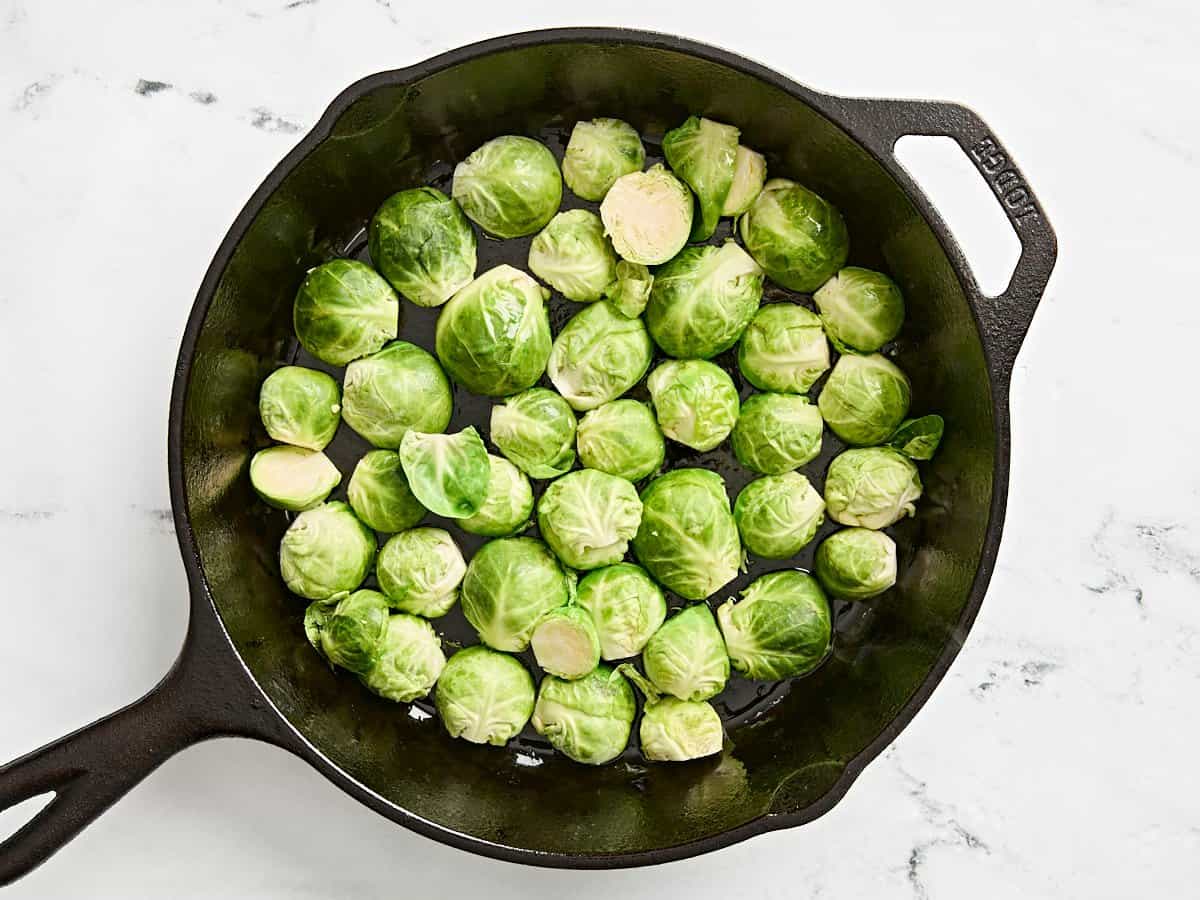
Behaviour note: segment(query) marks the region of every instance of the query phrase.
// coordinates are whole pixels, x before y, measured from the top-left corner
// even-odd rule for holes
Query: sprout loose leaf
[[[486,501],[491,469],[485,445],[472,426],[454,434],[427,434],[409,430],[400,446],[399,455],[412,492],[425,507],[436,514],[450,518],[460,519],[475,515]]]
[[[736,153],[732,184],[721,211],[722,216],[738,216],[747,211],[764,187],[766,173],[766,162],[762,155],[744,146],[739,144]]]
[[[943,437],[945,423],[941,416],[934,414],[904,421],[888,441],[888,445],[914,460],[931,460],[935,454]]]

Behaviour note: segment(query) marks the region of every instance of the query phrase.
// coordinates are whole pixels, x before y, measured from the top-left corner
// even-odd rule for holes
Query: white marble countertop
[[[169,523],[165,444],[168,393],[180,335],[200,278],[229,222],[254,187],[349,81],[485,36],[557,24],[616,24],[674,31],[732,48],[830,93],[952,98],[976,107],[1016,154],[1059,232],[1061,260],[1019,362],[1014,384],[1012,491],[1005,539],[988,599],[963,652],[928,706],[830,814],[804,829],[764,836],[713,855],[651,870],[599,873],[541,871],[472,857],[393,827],[288,755],[251,741],[214,741],[177,755],[49,863],[11,889],[20,898],[378,897],[601,898],[1179,897],[1195,892],[1200,873],[1200,473],[1196,381],[1200,312],[1195,286],[1200,11],[1181,0],[1080,2],[805,4],[696,1],[672,11],[629,0],[591,6],[559,2],[412,4],[394,0],[258,0],[201,4],[6,0],[0,3],[0,374],[6,398],[0,466],[0,552],[5,614],[0,633],[0,758],[10,759],[124,704],[152,685],[171,663],[186,627],[185,578]],[[991,239],[992,207],[955,188],[950,163],[926,177],[980,271],[1002,284],[1011,238]]]

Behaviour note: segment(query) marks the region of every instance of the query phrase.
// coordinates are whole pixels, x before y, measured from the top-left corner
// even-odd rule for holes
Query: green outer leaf
[[[936,453],[943,436],[945,424],[941,416],[934,414],[904,421],[888,441],[888,445],[914,460],[926,461],[932,459]]]
[[[490,466],[485,445],[473,426],[454,434],[426,434],[411,430],[406,434],[399,450],[400,459],[411,490],[422,504],[437,515],[459,519],[475,515],[485,502],[490,478]]]
[[[682,125],[665,133],[662,143],[663,152],[668,164],[675,173],[685,181],[695,194],[699,216],[694,218],[690,241],[706,241],[714,231],[733,183],[739,133],[738,128],[691,115]]]

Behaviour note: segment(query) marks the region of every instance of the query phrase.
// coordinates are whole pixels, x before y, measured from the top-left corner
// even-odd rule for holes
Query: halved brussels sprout
[[[922,486],[916,464],[897,451],[884,447],[846,450],[833,459],[826,474],[825,499],[831,519],[842,524],[877,529],[885,528],[902,518],[915,515],[915,504],[922,494]]]
[[[901,291],[892,279],[881,273],[857,267],[845,267],[816,291],[813,298],[820,312],[825,329],[840,351],[848,349],[864,353],[875,352],[898,335],[904,321],[905,307]]]
[[[441,647],[441,640],[431,624],[415,615],[396,614],[389,617],[380,655],[374,665],[360,677],[363,685],[379,696],[398,703],[406,703],[428,695],[444,670],[446,658]]]
[[[588,573],[579,583],[577,603],[589,612],[599,635],[602,657],[606,660],[626,659],[640,653],[649,639],[665,620],[667,609],[663,592],[640,566],[627,563],[618,563]]]
[[[739,221],[740,234],[747,250],[771,279],[785,288],[805,292],[816,290],[845,264],[849,249],[849,237],[845,222],[835,207],[808,189],[789,180],[776,178],[769,181]]]
[[[575,461],[574,445],[577,425],[575,413],[563,398],[549,389],[534,387],[506,399],[503,404],[493,406],[490,422],[490,437],[497,448],[513,463],[531,477],[541,479],[558,477],[571,469]]]
[[[575,410],[582,411],[592,409],[618,397],[641,380],[649,366],[653,352],[650,338],[642,321],[636,318],[631,319],[617,312],[609,303],[600,302],[584,308],[571,319],[554,340],[547,366],[547,374],[560,393]]]
[[[436,325],[435,344],[437,356],[451,377],[472,392],[489,396],[504,396],[530,387],[542,376],[550,353],[551,339],[548,317],[544,301],[549,293],[527,274],[507,265],[500,265],[484,273],[456,294],[442,309]]]
[[[604,232],[603,224],[595,213],[584,209],[575,209],[557,213],[531,243],[527,265],[535,275],[570,300],[581,302],[593,302],[601,299],[615,286],[617,258]]]
[[[744,558],[723,480],[716,472],[694,468],[679,468],[654,479],[641,494],[643,508],[641,524],[631,544],[638,559],[658,582],[682,597],[692,600],[704,599],[735,578]]]
[[[793,557],[812,540],[824,520],[825,502],[804,475],[790,471],[779,475],[768,475],[752,481],[742,489],[735,502],[733,512],[743,544],[749,552],[766,559],[787,559]]]
[[[615,670],[602,664],[580,679],[569,681],[552,676],[543,677],[531,721],[536,731],[547,738],[554,748],[576,762],[598,766],[614,759],[626,748],[636,712],[636,704],[630,684]]]
[[[637,481],[655,472],[662,466],[665,455],[665,442],[652,410],[645,404],[629,398],[603,404],[587,413],[579,423],[577,431],[577,447],[581,462],[585,467],[633,481]]]
[[[493,537],[505,537],[521,531],[529,524],[534,506],[534,500],[531,486],[526,476],[508,460],[489,454],[490,476],[487,494],[483,505],[475,515],[458,520],[459,527],[470,533]]]
[[[398,334],[400,314],[399,299],[388,283],[368,265],[354,260],[336,259],[311,269],[306,276],[295,298],[293,316],[294,329],[301,344],[309,353],[327,363],[340,366],[378,350]]]
[[[372,218],[369,231],[369,252],[374,265],[399,293],[420,307],[438,307],[474,278],[477,262],[477,245],[475,233],[457,203],[435,188],[420,187],[399,192],[386,199]]]
[[[544,540],[565,564],[573,569],[588,570],[615,563],[623,558],[631,538],[637,533],[642,511],[642,504],[634,487],[628,480],[591,469],[583,469],[568,473],[550,484],[538,502],[538,526]]]
[[[375,665],[383,651],[390,611],[384,595],[372,590],[359,590],[352,593],[340,593],[326,600],[318,600],[311,604],[305,614],[305,631],[310,642],[329,662],[358,674],[366,673]]]
[[[496,649],[514,652],[526,650],[535,625],[545,613],[568,603],[568,579],[555,556],[545,544],[531,538],[507,538],[490,541],[477,551],[468,566],[460,594],[464,615],[486,644]]]
[[[535,685],[529,671],[515,658],[479,645],[458,651],[449,659],[438,681],[435,702],[438,713],[447,731],[451,736],[479,744],[503,745],[521,731],[532,714],[535,701]]]
[[[323,450],[334,438],[340,419],[341,401],[340,388],[336,381],[326,373],[298,366],[285,366],[275,371],[265,379],[260,390],[259,405],[260,415],[268,435],[275,441],[312,450]]]
[[[538,665],[548,674],[567,680],[575,680],[592,672],[600,662],[601,648],[599,637],[591,616],[586,610],[574,605],[568,605],[545,614],[537,624],[532,633],[530,644]]]
[[[847,354],[840,357],[818,398],[818,405],[824,420],[839,438],[851,445],[865,446],[883,443],[894,433],[907,414],[911,398],[911,390],[907,375],[882,355],[862,356]]]
[[[626,317],[635,318],[642,315],[648,303],[653,283],[653,277],[646,266],[621,260],[616,265],[616,283],[608,295],[608,300],[616,310]]]
[[[577,196],[590,201],[601,201],[619,177],[642,170],[645,160],[645,151],[637,131],[626,122],[611,118],[597,118],[590,121],[579,121],[574,126],[563,158],[562,173],[566,184]]]
[[[708,240],[714,231],[733,184],[739,133],[738,128],[691,115],[681,126],[666,132],[662,142],[663,152],[669,166],[695,193],[699,215],[694,219],[690,239],[694,241]]]
[[[712,450],[728,436],[737,422],[740,408],[738,391],[729,375],[713,363],[701,360],[666,360],[650,374],[647,384],[658,423],[665,436],[701,452]]]
[[[763,188],[766,174],[766,163],[762,155],[744,146],[739,144],[736,152],[733,181],[721,211],[722,216],[738,216],[746,212]]]
[[[730,599],[717,610],[726,648],[734,669],[751,679],[776,680],[805,674],[816,668],[825,657],[830,646],[832,629],[829,605],[817,581],[806,573],[794,570],[770,572],[758,578],[743,591],[740,603]]]
[[[897,573],[896,545],[890,537],[882,532],[864,528],[852,527],[834,533],[824,540],[818,548],[815,559],[814,572],[824,587],[832,596],[853,600],[869,599],[884,592],[895,584]]]
[[[635,172],[619,177],[605,196],[600,208],[602,221],[618,255],[629,262],[644,265],[659,265],[671,259],[686,245],[693,222],[693,199],[687,186],[658,163],[645,172]]]
[[[403,471],[398,453],[390,450],[375,450],[367,453],[358,462],[351,476],[347,491],[349,504],[359,519],[375,530],[387,533],[394,533],[411,528],[423,518],[426,511],[412,492]]]
[[[643,651],[643,663],[647,676],[658,690],[685,701],[703,701],[723,691],[729,676],[730,663],[722,636],[711,611],[705,604],[699,603],[685,609],[668,619],[653,635]]]
[[[338,593],[355,590],[364,580],[375,557],[376,541],[373,532],[360,522],[346,503],[333,501],[298,514],[285,533],[280,547],[280,567],[282,576],[289,590],[301,597],[312,600],[325,600]]]
[[[721,752],[724,740],[724,734],[719,715],[709,702],[703,701],[685,701],[669,696],[664,697],[633,665],[627,664],[618,667],[619,671],[644,694],[646,699],[639,731],[640,744],[644,756],[651,761],[685,761],[706,757]]]
[[[773,303],[764,306],[758,311],[740,339],[738,362],[741,373],[755,387],[764,391],[805,394],[830,366],[829,346],[819,318],[808,309],[793,303]]]
[[[277,445],[257,452],[250,462],[250,480],[255,492],[270,505],[284,510],[299,511],[310,509],[322,503],[341,480],[340,472],[324,453],[288,445]]]
[[[888,441],[888,446],[892,447],[911,459],[918,460],[929,460],[935,455],[944,433],[944,421],[941,416],[934,414],[904,421]]]
[[[451,194],[469,218],[488,232],[500,238],[512,238],[532,234],[542,228],[558,210],[562,195],[562,181],[557,162],[549,149],[541,143],[528,137],[505,135],[486,142],[455,167]]]
[[[399,452],[401,463],[413,494],[430,511],[448,518],[463,519],[477,514],[486,501],[491,471],[485,444],[472,426],[454,434],[427,434],[411,430],[404,436]]]
[[[380,586],[393,608],[428,618],[442,617],[452,608],[458,597],[460,585],[466,572],[466,563],[459,548],[449,533],[439,528],[423,527],[400,532],[391,537],[378,553],[376,571]]]
[[[352,362],[346,369],[343,393],[342,417],[353,430],[377,447],[395,450],[409,430],[430,433],[443,432],[450,421],[453,405],[451,390],[445,375],[433,356],[420,347],[404,341],[394,341],[378,352]]]
[[[824,425],[820,410],[803,396],[777,393],[754,394],[742,404],[740,414],[732,433],[732,446],[739,461],[749,469],[766,475],[779,475],[812,461],[820,452]]]
[[[648,330],[655,343],[669,356],[684,359],[711,358],[733,346],[751,321],[759,307],[763,291],[763,274],[757,263],[735,243],[730,241],[719,247],[709,246],[688,247],[656,272],[645,316]]]

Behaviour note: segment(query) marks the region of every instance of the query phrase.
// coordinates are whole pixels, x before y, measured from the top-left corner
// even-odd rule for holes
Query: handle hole
[[[35,818],[42,812],[57,795],[51,791],[31,797],[12,806],[0,811],[0,843],[6,840]]]
[[[994,195],[956,142],[950,137],[906,135],[897,140],[894,151],[895,156],[928,196],[949,227],[964,253],[977,283],[984,294],[993,297],[1002,294],[1007,289],[1021,253],[1020,242]]]

